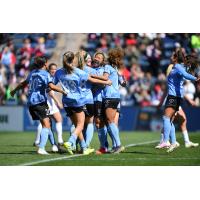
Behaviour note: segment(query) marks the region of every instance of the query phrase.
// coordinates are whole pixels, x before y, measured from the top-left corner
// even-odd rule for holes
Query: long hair
[[[123,67],[123,62],[124,52],[122,48],[113,48],[115,49],[111,49],[108,53],[108,61],[111,66],[116,67],[119,69],[119,68]]]
[[[67,73],[71,74],[73,71],[73,67],[74,53],[70,51],[68,51],[64,53],[63,56],[63,67],[66,69]]]
[[[180,48],[177,50],[176,51],[174,54],[175,59],[176,57],[177,63],[181,64],[179,63],[185,63],[185,56],[182,49]]]
[[[86,65],[86,61],[88,54],[86,51],[82,50],[78,51],[75,55],[73,63],[74,65],[75,66],[81,69],[84,69],[82,68]]]
[[[185,55],[185,63],[187,67],[190,66],[189,68],[189,72],[192,72],[192,74],[195,70],[196,69],[198,68],[198,58],[195,56],[191,55],[187,55],[186,57]]]

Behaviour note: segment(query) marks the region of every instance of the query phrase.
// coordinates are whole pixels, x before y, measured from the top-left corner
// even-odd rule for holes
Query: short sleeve
[[[104,73],[112,74],[111,73],[110,66],[109,65],[105,65],[104,69]]]

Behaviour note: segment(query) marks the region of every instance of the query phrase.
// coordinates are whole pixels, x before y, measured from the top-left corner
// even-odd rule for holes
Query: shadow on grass
[[[1,153],[0,151],[0,155],[32,155],[36,154],[36,151],[26,151],[22,152],[15,152]]]

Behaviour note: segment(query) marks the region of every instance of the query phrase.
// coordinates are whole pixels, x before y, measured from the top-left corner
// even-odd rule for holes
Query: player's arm
[[[196,106],[196,102],[190,98],[186,95],[184,95],[184,97],[188,103],[192,106]]]
[[[16,87],[16,88],[11,91],[10,93],[12,97],[13,97],[18,90],[25,88],[28,84],[27,80],[23,80],[25,81],[19,83]]]
[[[48,93],[50,97],[54,100],[57,106],[61,109],[63,109],[63,106],[61,102],[60,104],[60,102],[56,96],[51,89]]]
[[[107,81],[108,79],[108,77],[96,75],[91,75],[92,78],[95,78],[100,80]]]
[[[184,77],[185,79],[193,81],[199,81],[199,79],[198,79],[194,76],[186,72],[183,68],[179,67],[178,69],[178,73]]]
[[[106,81],[97,79],[90,76],[88,77],[88,81],[90,81],[92,83],[97,84],[108,85],[112,85],[112,81],[108,80]]]
[[[67,95],[67,92],[66,92],[62,89],[59,87],[55,85],[54,85],[51,81],[48,85],[50,89],[60,93],[64,95]]]
[[[126,87],[127,85],[127,83],[123,75],[118,74],[119,78],[119,83],[122,87]]]

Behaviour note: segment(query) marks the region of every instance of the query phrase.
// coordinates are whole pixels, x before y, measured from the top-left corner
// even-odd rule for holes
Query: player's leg
[[[43,104],[40,104],[32,106],[29,107],[29,111],[34,121],[35,120],[40,120],[41,126],[42,124],[42,129],[40,135],[40,141],[39,148],[37,152],[38,152],[38,154],[46,155],[49,154],[45,151],[45,147],[48,139],[49,132],[51,131],[50,121],[48,115],[48,105],[45,103],[41,103]]]
[[[93,137],[94,131],[94,122],[93,124],[94,120],[94,104],[86,104],[85,119],[85,140],[87,147],[89,147]]]
[[[105,104],[105,111],[106,119],[108,126],[108,130],[111,135],[113,138],[116,144],[116,149],[115,147],[114,153],[118,153],[124,150],[124,147],[121,146],[121,143],[119,135],[119,130],[115,123],[115,118],[117,111],[117,107],[119,103],[119,100],[110,100],[106,99]]]
[[[34,144],[32,145],[37,146],[38,146],[40,142],[40,135],[42,128],[42,124],[39,122],[38,124],[36,136]]]
[[[187,148],[200,146],[199,145],[199,143],[194,143],[190,141],[187,129],[187,119],[185,113],[181,107],[178,112],[176,117],[180,125],[181,132],[182,132],[185,144],[186,149]]]
[[[58,144],[63,144],[62,131],[62,117],[60,112],[57,112],[53,114],[53,117],[56,123],[56,129],[58,140]]]
[[[103,117],[104,117],[102,102],[98,101],[94,103],[94,116],[95,116],[94,120],[97,131],[100,144],[100,148],[95,152],[98,154],[107,153],[108,144],[107,137],[107,127],[105,126]]]
[[[176,111],[175,109],[171,107],[167,107],[166,109],[165,107],[163,118],[163,141],[160,146],[162,147],[160,148],[165,148],[169,146],[168,143],[168,142],[170,138],[170,133],[172,125],[171,121],[173,116],[174,115]]]
[[[74,123],[76,128],[75,127],[75,132],[79,133],[78,134],[78,137],[80,141],[80,143],[81,149],[83,154],[87,155],[95,151],[93,150],[95,149],[88,148],[82,133],[84,127],[85,119],[85,114],[82,110],[82,112],[76,112],[75,111],[74,116],[76,120],[72,123]]]
[[[49,115],[51,130],[50,132],[49,130],[49,136],[48,137],[50,142],[52,146],[52,152],[58,152],[58,148],[56,144],[56,142],[53,131],[52,124],[53,126],[52,121],[52,117],[53,116]]]

